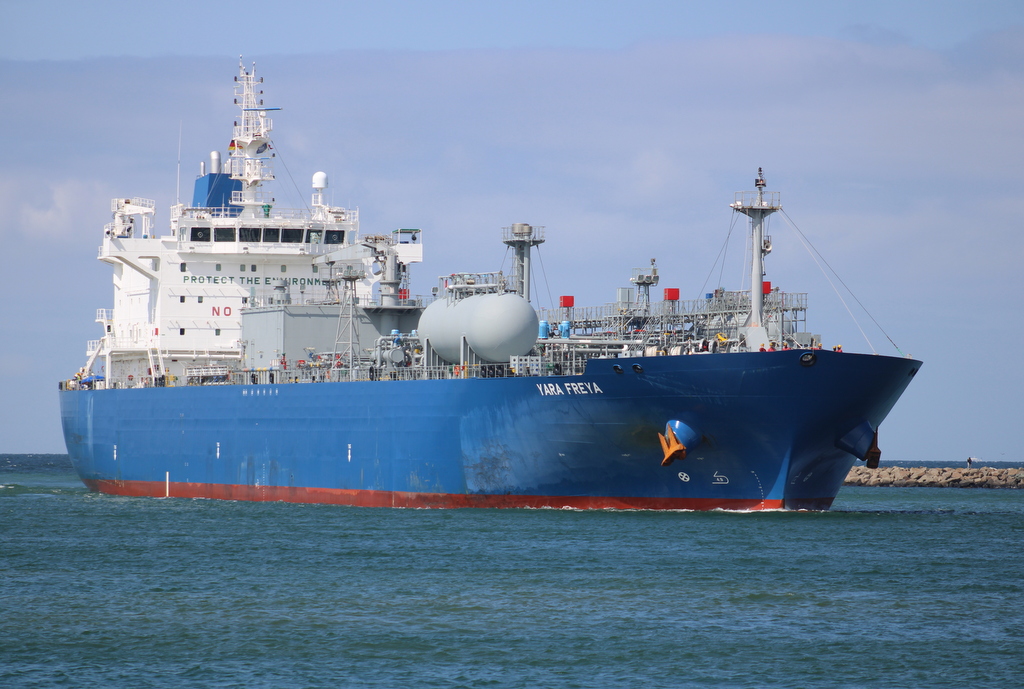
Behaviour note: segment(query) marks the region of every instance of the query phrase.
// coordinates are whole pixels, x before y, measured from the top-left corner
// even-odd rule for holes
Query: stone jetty
[[[941,487],[982,488],[1011,488],[1024,489],[1024,468],[1000,468],[984,467],[968,469],[961,468],[889,467],[884,466],[874,469],[855,465],[847,476],[844,485],[851,486]]]

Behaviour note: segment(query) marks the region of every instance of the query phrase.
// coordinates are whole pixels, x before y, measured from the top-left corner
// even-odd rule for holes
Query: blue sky
[[[165,227],[175,195],[180,129],[183,197],[210,149],[226,147],[233,115],[231,84],[239,54],[258,65],[269,101],[285,108],[276,118],[275,142],[281,157],[277,193],[299,204],[316,169],[330,173],[333,202],[360,206],[364,231],[424,227],[427,261],[414,273],[414,291],[427,292],[436,275],[459,270],[497,270],[504,255],[499,228],[517,221],[548,226],[538,300],[574,293],[579,305],[609,302],[634,268],[657,256],[665,286],[679,286],[686,298],[700,295],[729,228],[732,192],[749,188],[760,165],[793,219],[900,348],[926,364],[881,431],[882,459],[1022,460],[1015,434],[1024,370],[1013,350],[1024,338],[1018,295],[1024,290],[1020,171],[1024,148],[1024,4],[1007,2],[795,3],[518,2],[513,6],[474,2],[341,2],[286,9],[284,3],[193,3],[62,3],[38,6],[2,0],[6,39],[0,43],[0,95],[8,140],[0,171],[0,265],[6,286],[0,366],[6,389],[0,401],[0,452],[62,452],[55,384],[83,364],[85,342],[101,335],[92,315],[111,304],[110,273],[94,258],[114,195],[156,198],[158,227]],[[855,325],[790,228],[776,216],[767,277],[786,290],[810,292],[809,328],[849,350],[870,351],[860,327],[880,354],[897,353],[862,311]],[[742,270],[729,266],[720,284],[738,288]]]
[[[1021,23],[1021,3],[1010,0],[982,0],[978,2],[863,0],[776,2],[739,1],[718,3],[636,0],[521,0],[505,3],[476,0],[416,2],[405,0],[310,2],[294,7],[275,0],[253,0],[245,3],[211,2],[140,3],[135,0],[39,4],[2,0],[5,20],[17,30],[5,32],[0,58],[67,60],[103,56],[215,55],[258,51],[265,54],[317,54],[333,50],[434,50],[566,48],[619,49],[654,40],[685,40],[730,34],[750,35],[761,34],[829,37],[879,44],[902,43],[938,49],[949,48],[975,36]]]

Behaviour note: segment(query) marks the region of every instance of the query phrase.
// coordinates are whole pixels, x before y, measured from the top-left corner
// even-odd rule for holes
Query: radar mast
[[[232,193],[231,204],[243,206],[241,217],[267,217],[274,199],[260,190],[263,181],[273,180],[272,159],[276,156],[272,151],[270,135],[273,123],[267,113],[281,108],[265,106],[262,98],[263,90],[257,90],[257,85],[262,84],[264,78],[255,76],[255,62],[248,72],[239,58],[239,74],[235,78],[235,103],[241,108],[241,120],[234,124],[232,140],[229,145],[231,178],[242,182],[242,189]]]

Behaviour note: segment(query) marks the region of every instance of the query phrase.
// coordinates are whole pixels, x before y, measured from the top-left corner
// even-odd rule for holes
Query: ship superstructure
[[[97,320],[105,328],[102,338],[89,343],[86,371],[93,373],[102,364],[108,386],[164,385],[188,378],[186,373],[206,369],[237,369],[247,353],[242,330],[243,309],[274,304],[338,301],[333,266],[313,263],[312,258],[326,254],[345,255],[348,264],[373,265],[374,255],[359,238],[358,210],[328,205],[324,200],[328,181],[326,173],[316,172],[309,206],[301,209],[281,208],[262,184],[274,179],[271,113],[279,109],[263,105],[255,70],[240,65],[234,88],[241,114],[233,129],[226,162],[216,151],[201,166],[191,205],[172,206],[168,233],[158,237],[153,228],[155,202],[141,198],[120,198],[112,200],[113,221],[105,227],[99,258],[113,267],[114,307],[97,310]],[[419,234],[398,233],[393,237],[372,239],[373,246],[402,243],[396,252],[404,263],[421,261]],[[366,303],[372,301],[381,276],[368,268],[352,286],[356,297]],[[268,356],[255,358],[265,367],[280,364]],[[404,272],[394,285],[396,291],[408,284]]]
[[[234,95],[240,109],[225,162],[217,151],[200,168],[192,204],[172,207],[168,235],[155,236],[153,201],[115,198],[99,256],[114,270],[114,307],[98,311],[104,336],[89,344],[87,365],[60,389],[68,451],[87,486],[112,493],[403,506],[546,506],[710,509],[828,508],[854,460],[878,464],[878,427],[921,364],[911,359],[822,351],[820,336],[806,329],[806,294],[783,292],[764,280],[764,257],[772,250],[764,220],[782,206],[759,169],[753,192],[737,192],[732,209],[750,218],[750,287],[736,292],[717,288],[700,299],[680,300],[678,288],[663,288],[662,300],[651,299],[661,280],[656,260],[634,272],[612,304],[576,308],[574,296],[561,296],[558,307],[537,311],[531,304],[531,252],[546,239],[545,228],[519,222],[504,228],[501,240],[515,252],[511,271],[460,272],[440,277],[428,298],[410,295],[410,265],[422,261],[422,229],[407,228],[360,236],[358,211],[325,204],[326,173],[314,173],[309,207],[282,209],[263,185],[273,179],[272,107],[265,107],[255,70],[240,65]]]

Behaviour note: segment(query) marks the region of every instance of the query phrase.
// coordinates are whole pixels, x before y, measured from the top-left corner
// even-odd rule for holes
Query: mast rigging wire
[[[288,167],[280,153],[281,153],[273,139],[267,139],[277,154],[277,158],[281,163],[285,170],[293,187],[297,193],[299,199],[302,206],[307,212],[312,213],[302,193],[299,189]]]
[[[716,266],[721,259],[721,267],[719,277],[719,285],[721,285],[722,277],[724,273],[725,261],[725,257],[731,235],[735,227],[737,215],[734,213],[731,217],[731,223],[727,234],[716,260],[712,265],[698,295],[698,299],[704,294],[707,286]]]
[[[180,205],[180,181],[181,159],[182,135],[182,120],[179,118],[179,133],[178,142],[177,159],[176,182],[176,205]]]
[[[536,251],[541,268],[541,271],[543,276],[546,289],[548,296],[550,307],[548,308],[555,308],[553,299],[550,290],[550,285],[546,273],[539,245],[538,244]],[[532,261],[531,263],[531,272],[532,270]]]
[[[827,272],[822,268],[821,262],[827,267],[854,300],[901,356],[907,356],[899,347],[838,274],[812,244],[785,211],[780,209],[781,214],[788,224],[795,232],[802,243],[832,287],[871,349],[873,353],[877,352],[861,326]]]

